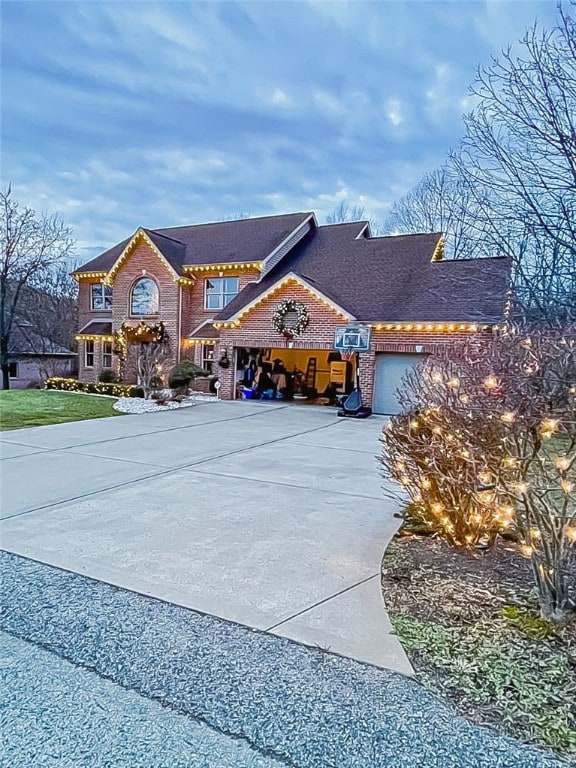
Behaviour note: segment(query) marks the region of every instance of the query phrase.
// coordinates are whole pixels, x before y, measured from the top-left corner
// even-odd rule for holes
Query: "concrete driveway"
[[[379,572],[382,553],[398,525],[394,505],[383,497],[377,459],[382,418],[360,421],[336,418],[333,409],[260,403],[210,402],[179,410],[43,427],[1,433],[2,524],[0,528],[2,549],[48,564],[349,657],[409,674],[412,670],[401,647],[391,632],[380,593]]]

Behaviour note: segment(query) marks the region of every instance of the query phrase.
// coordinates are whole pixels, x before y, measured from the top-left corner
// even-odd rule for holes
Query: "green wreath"
[[[308,326],[309,322],[309,312],[303,304],[292,299],[288,299],[281,302],[274,311],[272,319],[273,326],[277,332],[286,336],[296,337],[302,334]],[[286,314],[296,312],[296,322],[291,327],[287,327],[285,322]]]

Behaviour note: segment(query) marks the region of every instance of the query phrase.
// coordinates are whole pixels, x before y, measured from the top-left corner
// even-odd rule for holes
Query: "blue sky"
[[[217,1],[166,2],[38,2],[2,0],[2,184],[12,183],[14,198],[39,210],[57,211],[74,230],[81,262],[144,226],[151,228],[217,220],[242,211],[254,216],[313,209],[321,222],[342,199],[364,207],[371,215],[382,219],[391,203],[442,162],[450,148],[456,148],[462,131],[461,114],[472,106],[468,90],[477,67],[517,40],[536,18],[549,28],[555,19],[555,0],[451,0],[309,1],[221,2]]]

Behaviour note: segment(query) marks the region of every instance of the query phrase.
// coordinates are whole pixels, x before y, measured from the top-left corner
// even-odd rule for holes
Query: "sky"
[[[456,149],[463,131],[462,114],[474,106],[469,90],[478,65],[486,65],[507,45],[516,43],[535,20],[550,29],[556,16],[556,0],[378,0],[309,0],[138,2],[129,0],[76,2],[4,0],[0,3],[2,58],[1,178],[3,189],[10,182],[14,199],[41,212],[58,213],[73,230],[80,264],[133,233],[140,226],[155,228],[222,220],[242,213],[254,216],[312,210],[321,224],[341,201],[365,207],[366,215],[382,220],[392,203],[444,160],[450,148]]]

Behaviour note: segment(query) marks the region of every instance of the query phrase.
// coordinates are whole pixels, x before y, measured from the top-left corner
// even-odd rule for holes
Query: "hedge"
[[[87,393],[92,394],[110,395],[117,397],[143,397],[144,395],[142,388],[127,384],[109,383],[100,382],[96,383],[82,382],[72,378],[52,377],[46,380],[44,387],[45,389]]]

